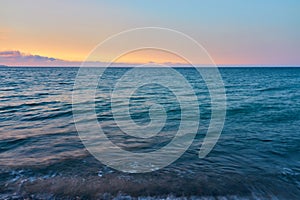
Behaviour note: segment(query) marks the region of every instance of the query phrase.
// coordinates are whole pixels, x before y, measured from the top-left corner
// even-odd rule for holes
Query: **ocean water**
[[[200,104],[200,125],[194,141],[185,153],[177,161],[162,169],[147,173],[124,173],[108,167],[93,157],[82,143],[75,128],[72,110],[72,90],[78,68],[41,68],[35,67],[19,68],[0,68],[0,199],[136,199],[295,199],[299,199],[300,193],[300,68],[219,68],[225,86],[227,99],[227,109],[225,123],[221,136],[214,148],[205,158],[199,159],[198,153],[210,121],[211,111],[210,96],[203,80],[196,70],[191,68],[175,68],[192,86]],[[150,117],[145,102],[150,100],[160,103],[168,113],[166,123],[159,136],[141,140],[126,136],[117,126],[112,115],[109,95],[117,82],[130,68],[110,68],[102,75],[97,89],[95,102],[98,121],[110,140],[125,150],[135,152],[151,152],[161,148],[170,142],[180,124],[180,105],[171,91],[154,83],[141,88],[135,92],[130,102],[130,113],[133,120],[138,124],[150,123]],[[142,80],[147,80],[148,69],[162,79],[166,77],[160,68],[146,68]],[[129,88],[135,86],[133,82],[125,86]]]

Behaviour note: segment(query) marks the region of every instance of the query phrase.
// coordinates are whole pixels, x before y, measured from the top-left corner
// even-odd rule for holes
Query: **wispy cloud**
[[[47,57],[38,55],[34,55],[21,53],[20,51],[3,51],[1,52],[0,53],[0,57],[4,59],[16,61],[47,61],[45,62],[52,61],[50,62],[54,61],[59,60],[51,57]]]
[[[19,51],[11,50],[9,51],[0,51],[0,65],[17,66],[81,66],[82,62],[78,61],[71,61],[50,57],[38,55],[27,54]],[[94,61],[89,61],[84,63],[84,65],[93,67],[98,66],[96,67],[103,66],[107,66],[108,62]],[[112,66],[134,66],[142,64],[147,64],[145,63],[124,63],[118,62],[120,63],[113,63]],[[177,63],[171,63],[167,62],[169,63],[163,63],[161,64],[170,65],[174,65],[179,66],[183,64]],[[149,61],[148,65],[149,64],[154,64],[154,62]]]
[[[0,65],[15,66],[79,66],[83,63],[79,61],[70,61],[56,58],[52,57],[43,56],[39,55],[28,54],[18,51],[12,50],[10,51],[0,51]],[[87,62],[88,67],[89,66],[103,66],[107,63],[101,62]]]
[[[1,52],[0,53],[0,63],[2,64],[14,66],[28,66],[32,65],[34,66],[38,65],[42,66],[55,65],[60,65],[65,63],[66,64],[64,60],[58,59],[51,57],[37,55],[27,54],[23,53],[19,51],[3,51]]]

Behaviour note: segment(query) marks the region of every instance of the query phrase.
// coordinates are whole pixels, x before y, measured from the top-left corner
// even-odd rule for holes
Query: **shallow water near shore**
[[[227,94],[227,113],[224,128],[217,144],[207,157],[199,160],[198,153],[209,124],[211,109],[209,94],[204,82],[195,69],[189,68],[175,68],[192,86],[198,98],[200,106],[200,125],[198,133],[189,149],[176,161],[167,167],[150,173],[134,174],[120,172],[104,165],[90,154],[83,145],[75,128],[72,111],[72,90],[78,68],[5,67],[0,70],[0,199],[21,199],[25,198],[40,199],[115,199],[161,199],[165,198],[174,199],[298,199],[300,193],[300,68],[219,68]],[[173,93],[162,87],[152,86],[141,88],[131,102],[131,115],[135,122],[141,124],[149,122],[149,115],[143,104],[147,95],[154,101],[159,101],[166,109],[168,116],[167,123],[159,136],[146,140],[133,140],[122,133],[114,122],[108,97],[115,83],[129,68],[109,68],[100,80],[95,102],[98,121],[109,138],[123,149],[134,152],[150,152],[159,149],[171,140],[180,124],[180,107]],[[146,69],[154,70],[163,77],[158,68]]]

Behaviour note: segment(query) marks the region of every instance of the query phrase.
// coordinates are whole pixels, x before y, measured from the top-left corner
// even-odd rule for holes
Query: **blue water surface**
[[[33,67],[2,67],[0,73],[0,199],[11,198],[19,199],[26,198],[41,199],[60,198],[64,199],[83,198],[102,199],[121,198],[168,198],[239,199],[299,199],[300,193],[300,68],[279,67],[249,68],[219,68],[225,86],[227,99],[227,111],[224,128],[217,144],[207,157],[199,160],[198,153],[210,121],[211,109],[209,92],[200,74],[194,68],[175,68],[192,86],[199,102],[200,116],[200,126],[196,137],[191,146],[180,159],[165,168],[150,173],[138,174],[123,173],[105,166],[87,151],[81,141],[75,128],[72,110],[72,90],[78,68],[56,67],[51,68]],[[179,127],[181,110],[175,94],[167,88],[154,83],[141,88],[134,93],[130,101],[130,114],[135,123],[142,125],[150,122],[148,101],[161,104],[167,112],[166,125],[157,136],[146,139],[132,138],[122,132],[117,126],[111,112],[110,95],[117,81],[131,68],[108,68],[99,80],[95,102],[98,121],[109,139],[125,150],[135,152],[150,152],[161,148],[171,141]],[[160,68],[146,69],[142,79],[147,80],[147,70],[154,70],[158,76],[165,77]],[[134,86],[134,81],[126,85],[129,89]]]

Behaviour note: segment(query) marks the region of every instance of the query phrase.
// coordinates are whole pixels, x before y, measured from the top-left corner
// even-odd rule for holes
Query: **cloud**
[[[0,51],[0,65],[15,66],[81,66],[82,62],[80,61],[71,61],[59,59],[51,57],[44,56],[38,55],[26,54],[19,51]],[[107,66],[108,63],[104,62],[96,61],[88,61],[90,62],[85,62],[85,66],[97,67],[102,66],[102,67]],[[124,63],[114,63],[113,66],[131,66],[136,64]]]
[[[11,50],[13,51],[0,51],[0,65],[15,66],[81,66],[82,62],[80,61],[71,61],[50,57],[45,56],[28,54],[19,51],[15,51]],[[110,63],[98,61],[89,61],[84,63],[85,66],[96,67],[104,67],[108,65]],[[142,64],[144,63],[125,63],[119,62],[121,63],[114,63],[109,66],[122,67],[128,67],[137,66]],[[172,63],[168,62],[170,63],[164,63],[162,64],[181,66],[179,65],[183,65],[179,63]],[[149,64],[154,64],[155,66],[155,62],[149,61],[148,65]]]
[[[19,56],[21,56],[21,53],[18,51],[2,51],[4,52],[0,52],[0,57],[9,58]]]
[[[19,51],[1,51],[0,54],[0,62],[3,63],[17,64],[17,63],[21,64],[32,63],[41,63],[39,62],[46,63],[58,61],[64,61],[62,60],[50,57],[37,55],[34,55],[22,53]]]
[[[51,57],[44,56],[38,55],[26,54],[19,51],[3,51],[1,52],[0,53],[0,65],[15,66],[45,66],[43,67],[50,66],[79,66],[83,63],[79,61],[71,61],[59,59]],[[106,64],[107,63],[99,62],[87,62],[86,65],[89,66],[105,66]]]

